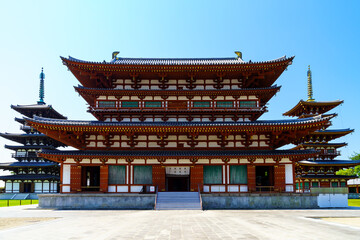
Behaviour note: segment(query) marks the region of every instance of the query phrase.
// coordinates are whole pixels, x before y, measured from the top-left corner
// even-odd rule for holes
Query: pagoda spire
[[[38,100],[37,104],[41,105],[45,104],[44,99],[44,84],[45,74],[43,72],[43,67],[40,74],[40,82],[39,97],[39,102]]]
[[[313,101],[316,99],[313,99],[312,83],[312,74],[310,69],[310,65],[308,65],[307,77],[308,81],[308,97],[307,101]]]

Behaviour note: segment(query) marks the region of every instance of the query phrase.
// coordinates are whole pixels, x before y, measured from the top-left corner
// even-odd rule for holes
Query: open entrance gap
[[[82,166],[81,183],[81,185],[82,191],[99,191],[100,189],[100,166]]]
[[[166,191],[173,192],[181,192],[190,191],[190,167],[167,167],[166,170],[166,177],[165,181]]]
[[[256,166],[256,191],[264,192],[273,191],[274,189],[274,167],[272,166]]]

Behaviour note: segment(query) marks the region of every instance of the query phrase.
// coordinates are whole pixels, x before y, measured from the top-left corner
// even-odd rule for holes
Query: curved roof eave
[[[276,126],[276,125],[280,126],[293,125],[314,123],[329,120],[333,117],[330,116],[323,117],[320,115],[314,117],[298,119],[276,120],[264,120],[249,122],[211,122],[207,123],[199,122],[106,122],[100,121],[68,120],[45,118],[36,116],[35,115],[33,119],[24,117],[24,119],[28,122],[40,123],[45,124],[71,126],[105,126],[109,127],[114,126],[212,126],[216,127],[217,126]]]
[[[254,62],[250,61],[246,62],[239,58],[178,58],[122,58],[114,59],[109,62],[104,61],[102,62],[86,61],[75,58],[70,56],[67,58],[60,56],[63,62],[71,62],[88,64],[111,65],[157,65],[155,66],[162,65],[196,65],[233,65],[248,64],[252,65],[268,63],[274,63],[289,60],[291,61],[294,57],[294,56],[289,57],[283,56],[279,58],[267,61],[262,61]]]

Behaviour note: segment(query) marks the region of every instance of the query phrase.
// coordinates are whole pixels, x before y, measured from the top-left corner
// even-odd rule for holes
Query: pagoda
[[[8,175],[0,176],[0,180],[5,181],[5,193],[54,193],[58,192],[58,188],[60,177],[60,168],[58,163],[46,159],[42,157],[38,157],[36,153],[41,149],[55,150],[58,147],[64,147],[66,145],[43,134],[28,125],[23,118],[15,118],[21,125],[20,129],[25,133],[0,133],[0,136],[15,142],[19,145],[5,145],[5,148],[15,151],[12,156],[16,161],[12,162],[0,163],[0,169],[11,171],[14,174]],[[37,104],[27,105],[11,105],[11,108],[26,117],[31,118],[34,116],[40,116],[49,118],[66,119],[63,115],[59,114],[51,105],[47,105],[44,101],[44,83],[45,75],[42,69],[40,76],[40,85],[39,100]]]
[[[78,149],[62,151],[50,149],[42,149],[38,156],[61,163],[61,193],[82,193],[86,192],[123,193],[154,192],[156,188],[160,191],[199,191],[206,193],[295,192],[294,166],[298,161],[316,157],[318,152],[311,149],[278,150],[278,148],[306,137],[310,133],[327,127],[334,115],[314,116],[289,120],[257,120],[267,110],[266,104],[281,88],[273,84],[292,62],[294,57],[283,57],[273,60],[260,62],[244,61],[241,52],[236,52],[237,58],[119,58],[116,51],[109,62],[93,62],[61,57],[63,63],[81,83],[74,88],[89,105],[88,111],[98,120],[94,121],[81,121],[62,119],[53,119],[43,116],[25,117],[27,124],[42,133],[65,144]]]
[[[341,142],[333,142],[331,141],[353,132],[353,129],[327,129],[328,125],[311,133],[293,142],[297,145],[292,150],[315,150],[319,152],[318,156],[309,158],[309,159],[298,161],[295,165],[296,186],[297,192],[310,192],[310,188],[326,188],[347,187],[347,179],[357,178],[353,176],[336,175],[336,172],[341,169],[355,166],[360,164],[360,161],[346,160],[342,160],[334,159],[340,155],[340,151],[338,149],[347,145],[347,143]],[[312,81],[312,74],[309,66],[307,74],[308,84],[308,98],[306,101],[300,100],[298,104],[290,110],[283,114],[284,116],[296,117],[299,119],[317,116],[322,113],[324,117],[326,113],[344,102],[339,100],[325,102],[317,101],[313,98]]]

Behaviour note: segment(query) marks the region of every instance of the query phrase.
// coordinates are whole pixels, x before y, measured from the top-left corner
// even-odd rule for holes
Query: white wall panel
[[[63,175],[62,184],[70,184],[70,180],[71,166],[69,165],[63,164],[62,166],[63,170],[62,175]]]
[[[293,169],[292,164],[285,164],[285,183],[288,184],[293,184]]]

